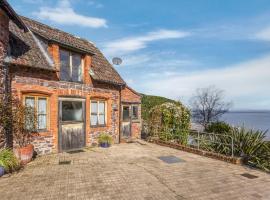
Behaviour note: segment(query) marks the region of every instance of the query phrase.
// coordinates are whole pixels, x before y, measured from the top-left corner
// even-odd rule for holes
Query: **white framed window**
[[[82,60],[82,56],[79,54],[60,49],[60,79],[64,81],[78,82],[82,82],[83,71],[83,67],[82,64],[83,64]]]
[[[48,97],[40,96],[29,95],[25,95],[24,98],[24,105],[32,108],[36,115],[37,119],[37,129],[40,131],[44,130],[48,130],[48,126],[49,122],[48,117],[49,119],[48,110]]]
[[[90,122],[91,126],[105,126],[106,124],[106,101],[102,100],[91,100],[90,117]]]

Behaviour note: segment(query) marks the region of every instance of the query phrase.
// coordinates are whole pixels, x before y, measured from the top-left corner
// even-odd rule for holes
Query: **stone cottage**
[[[106,132],[112,135],[115,143],[123,142],[135,138],[140,138],[141,126],[141,95],[126,85],[124,81],[114,68],[97,47],[91,42],[25,17],[18,16],[6,0],[0,0],[0,62],[2,75],[1,80],[10,88],[10,92],[21,100],[23,104],[34,108],[38,119],[37,125],[39,134],[35,137],[33,143],[36,151],[40,154],[66,151],[96,144],[98,135],[102,132]]]

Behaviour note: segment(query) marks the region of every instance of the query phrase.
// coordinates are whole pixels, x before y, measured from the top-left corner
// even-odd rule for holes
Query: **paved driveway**
[[[51,155],[38,158],[27,166],[24,170],[7,178],[0,178],[0,200],[15,199],[31,199],[35,200],[46,199],[114,199],[135,200],[144,199],[148,200],[157,199],[165,200],[196,199],[227,199],[231,200],[240,199],[246,200],[251,199],[270,199],[270,175],[262,172],[196,155],[148,143],[143,144],[138,143],[128,144],[115,145],[109,149],[93,148],[80,153],[61,155]],[[168,164],[159,159],[160,156],[167,156],[173,155],[185,161],[172,164]],[[259,177],[251,180],[240,175],[244,173],[250,173]],[[71,161],[70,164],[59,165],[59,159],[62,161]]]

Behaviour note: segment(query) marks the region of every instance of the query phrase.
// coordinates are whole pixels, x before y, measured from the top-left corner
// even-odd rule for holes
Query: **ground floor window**
[[[106,124],[106,102],[102,100],[91,100],[91,104],[90,113],[91,113],[90,120],[91,126],[105,126]]]
[[[35,113],[37,117],[37,129],[40,130],[47,130],[48,128],[48,97],[27,95],[24,98],[24,104],[29,107],[33,108],[34,115]]]
[[[132,108],[132,119],[138,119],[138,105],[133,105]]]

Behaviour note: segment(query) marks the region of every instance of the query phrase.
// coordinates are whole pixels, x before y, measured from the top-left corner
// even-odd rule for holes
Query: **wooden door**
[[[123,105],[122,108],[122,120],[121,127],[122,137],[123,139],[127,139],[131,137],[131,113],[130,115],[131,107],[128,105]]]
[[[83,148],[85,145],[85,100],[83,99],[73,99],[64,98],[59,100],[59,148],[60,152]]]

